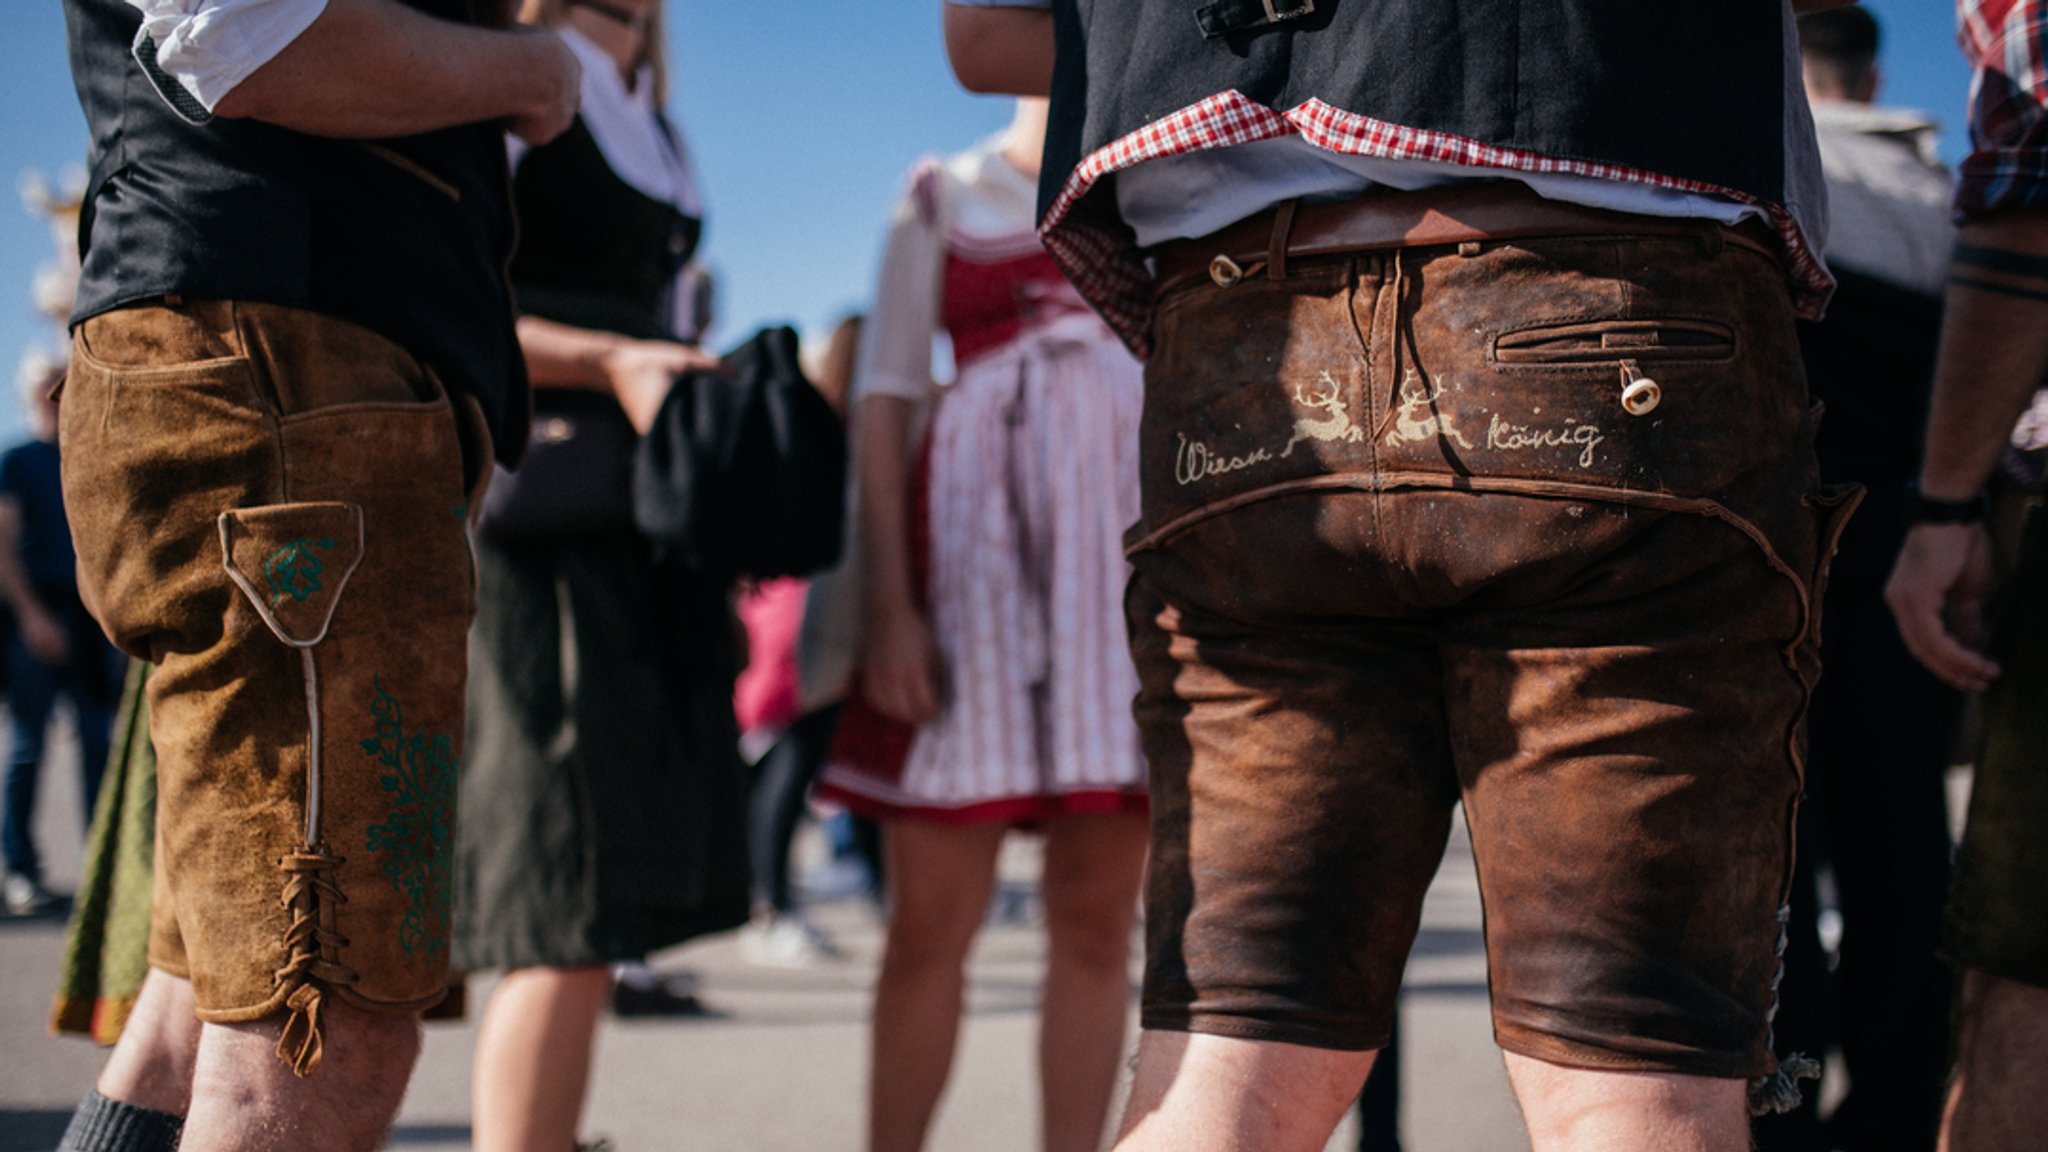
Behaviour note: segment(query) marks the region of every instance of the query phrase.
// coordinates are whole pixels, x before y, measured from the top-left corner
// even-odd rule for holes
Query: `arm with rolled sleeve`
[[[2048,0],[2023,0],[1994,28],[1965,19],[1965,45],[1976,68],[1971,114],[1972,152],[1960,167],[1956,208],[1961,227],[1952,264],[1920,489],[1930,499],[1962,502],[1981,493],[2020,415],[2048,373],[2048,105],[2048,76],[2041,65],[2048,48]],[[1998,676],[2000,668],[1981,653],[1982,610],[1990,582],[1990,540],[1981,524],[1919,524],[1910,530],[1885,592],[1909,649],[1940,678],[1964,690],[1982,691]]]
[[[439,19],[394,0],[126,0],[144,16],[133,51],[166,102],[188,120],[200,123],[213,116],[254,119],[312,135],[342,138],[375,138],[411,135],[469,123],[502,120],[523,139],[546,140],[566,128],[575,111],[579,71],[574,57],[552,32],[530,27],[494,29]]]
[[[324,12],[328,0],[126,0],[144,16],[132,52],[168,102],[192,119],[211,114],[223,97],[302,34]]]

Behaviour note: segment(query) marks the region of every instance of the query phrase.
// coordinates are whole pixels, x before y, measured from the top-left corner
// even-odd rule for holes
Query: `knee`
[[[915,906],[891,904],[884,962],[886,968],[899,972],[910,971],[926,972],[962,967],[985,912],[985,905],[968,900],[939,899],[918,901]]]
[[[340,1067],[375,1099],[388,1099],[396,1106],[412,1077],[412,1067],[420,1055],[420,1017],[414,1013],[373,1013],[343,1003],[331,1009],[328,1057],[340,1056]]]
[[[1093,970],[1113,970],[1121,974],[1127,967],[1135,912],[1134,901],[1125,893],[1102,893],[1089,900],[1061,900],[1048,892],[1046,903],[1046,921],[1052,962]]]
[[[1972,968],[1964,973],[1960,1005],[1959,1056],[1964,1063],[2003,1065],[2015,1060],[2031,1065],[2031,1056],[2048,1043],[2048,989],[2000,977]]]
[[[330,1000],[324,1011],[321,1061],[299,1084],[312,1096],[331,1102],[356,1101],[366,1113],[383,1113],[387,1122],[402,1100],[422,1043],[421,1026],[417,1014],[372,1011]],[[282,1022],[266,1022],[268,1035],[276,1037]]]
[[[203,1027],[186,1135],[237,1132],[265,1132],[310,1150],[366,1149],[378,1146],[399,1108],[420,1046],[420,1025],[416,1015],[380,1013],[333,1002],[323,1008],[320,1061],[301,1077],[278,1052],[285,1021],[279,1017],[245,1024],[208,1024]],[[275,1146],[259,1141],[251,1146]]]

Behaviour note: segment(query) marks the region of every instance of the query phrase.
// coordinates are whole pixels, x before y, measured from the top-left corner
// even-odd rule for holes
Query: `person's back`
[[[1054,107],[1041,200],[1047,248],[1149,363],[1129,614],[1155,798],[1143,1042],[1120,1148],[1319,1148],[1385,1039],[1401,962],[1456,799],[1463,799],[1486,900],[1494,1023],[1536,1147],[1746,1148],[1745,1108],[1785,1107],[1812,1062],[1773,1057],[1769,1032],[1800,766],[1798,730],[1816,670],[1814,596],[1855,493],[1819,485],[1792,327],[1827,297],[1817,165],[1783,2],[1674,7],[1607,0],[1388,6],[1050,0],[1048,15],[948,6],[949,47],[968,86],[1050,87]]]

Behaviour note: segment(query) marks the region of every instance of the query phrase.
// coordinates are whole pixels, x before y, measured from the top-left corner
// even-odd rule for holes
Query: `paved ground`
[[[829,1152],[859,1148],[866,1000],[880,941],[876,919],[863,903],[822,906],[816,917],[849,952],[846,961],[804,972],[767,971],[746,966],[730,937],[694,944],[657,957],[659,968],[695,972],[706,1000],[725,1014],[721,1019],[683,1022],[610,1022],[602,1036],[585,1133],[610,1135],[621,1152]],[[1409,971],[1405,1005],[1404,1136],[1407,1152],[1507,1152],[1526,1147],[1488,1032],[1478,903],[1466,847],[1458,838],[1429,900]],[[932,1141],[933,1152],[1029,1152],[1035,1145],[1032,1075],[1036,977],[1043,959],[1040,936],[1026,924],[991,926],[974,956],[970,1014],[953,1078]],[[63,927],[61,919],[11,920],[0,915],[0,1152],[48,1152],[102,1060],[84,1040],[49,1038],[45,1027]],[[392,1145],[406,1152],[456,1152],[469,1144],[468,1073],[474,1027],[433,1025]],[[66,750],[47,778],[38,820],[53,887],[67,890],[77,881],[78,841],[75,778]],[[1005,891],[1027,894],[1037,865],[1031,842],[1019,839],[1004,860]],[[1340,1128],[1330,1148],[1355,1147]],[[480,980],[471,989],[473,1004],[488,990]]]

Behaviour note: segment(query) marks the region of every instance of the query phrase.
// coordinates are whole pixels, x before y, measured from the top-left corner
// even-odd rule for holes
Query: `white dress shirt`
[[[174,81],[209,112],[240,83],[282,51],[322,14],[328,0],[125,0],[144,16],[136,41],[137,56],[147,71],[152,55],[157,69]],[[144,52],[145,41],[154,48],[152,53]]]

